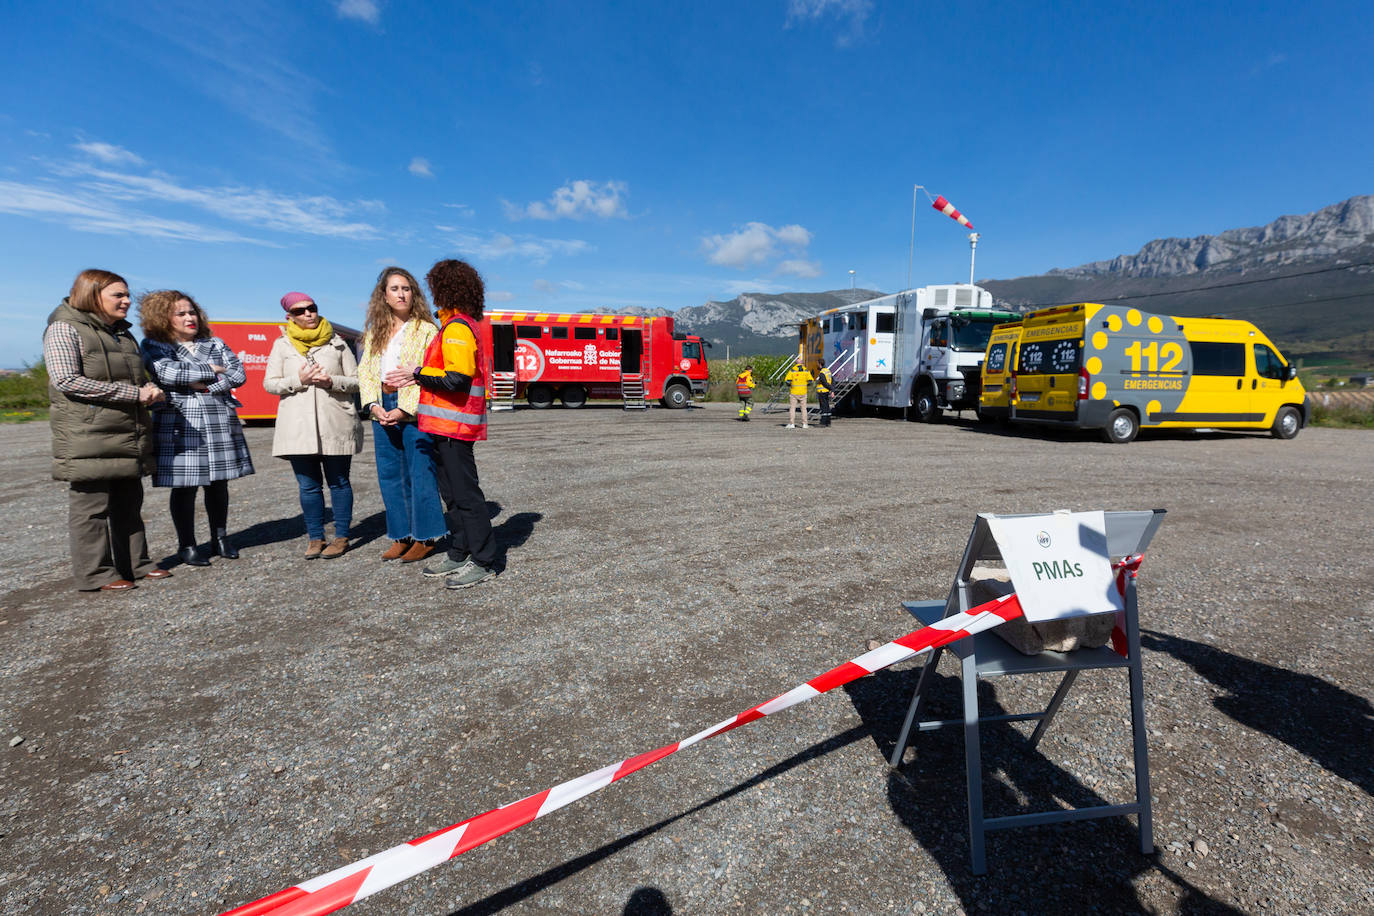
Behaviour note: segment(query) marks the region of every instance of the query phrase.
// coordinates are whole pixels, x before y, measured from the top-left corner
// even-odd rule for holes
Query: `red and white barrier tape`
[[[994,627],[1023,615],[1018,598],[1014,593],[936,622],[859,656],[780,695],[676,743],[620,761],[518,801],[478,815],[227,912],[221,916],[316,916],[331,913],[431,868],[599,790],[620,779],[687,747],[803,702],[892,665]],[[1133,577],[1141,559],[1138,554],[1119,563],[1118,588],[1124,592],[1126,571]]]

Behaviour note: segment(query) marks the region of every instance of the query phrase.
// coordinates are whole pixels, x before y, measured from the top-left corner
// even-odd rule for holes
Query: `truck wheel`
[[[927,423],[936,423],[941,417],[941,412],[938,406],[933,388],[927,384],[920,387],[913,406],[916,421]]]
[[[691,399],[690,389],[686,386],[681,384],[672,384],[666,388],[661,402],[664,407],[675,409],[681,409],[689,406]]]
[[[585,406],[587,399],[587,394],[586,389],[579,385],[570,385],[562,388],[560,392],[560,399],[564,407],[575,409]]]
[[[553,405],[554,395],[552,388],[545,384],[534,384],[527,389],[526,396],[527,402],[532,409],[547,409]]]
[[[1136,436],[1139,430],[1139,420],[1133,411],[1125,408],[1118,408],[1110,414],[1102,433],[1106,442],[1116,444],[1123,444],[1131,442]]]
[[[1301,428],[1301,421],[1299,412],[1293,406],[1284,406],[1278,412],[1270,432],[1272,436],[1279,439],[1290,440],[1296,437]]]

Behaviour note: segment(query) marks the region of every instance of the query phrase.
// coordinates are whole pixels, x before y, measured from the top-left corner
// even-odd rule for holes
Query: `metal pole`
[[[911,289],[911,284],[912,263],[914,256],[914,231],[917,196],[917,191],[921,186],[913,185],[913,196],[911,226],[911,238],[909,250],[909,258],[906,289]]]
[[[971,232],[969,238],[971,247],[970,268],[970,279],[969,284],[971,287],[974,283],[974,265],[976,254],[976,249],[977,243],[981,235],[976,232]]]

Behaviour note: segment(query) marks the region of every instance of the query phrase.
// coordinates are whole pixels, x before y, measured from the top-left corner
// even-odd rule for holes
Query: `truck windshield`
[[[951,320],[952,334],[952,348],[958,351],[971,351],[982,352],[986,350],[993,328],[1002,321],[990,319],[969,319],[956,316]]]

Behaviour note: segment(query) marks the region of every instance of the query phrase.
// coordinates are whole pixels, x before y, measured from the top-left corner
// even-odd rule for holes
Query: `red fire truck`
[[[489,310],[485,316],[490,327],[492,360],[491,395],[494,409],[512,406],[513,399],[523,396],[532,408],[549,408],[557,397],[565,407],[582,407],[588,398],[622,400],[626,407],[645,407],[650,399],[670,408],[688,407],[693,396],[705,396],[709,368],[701,337],[674,333],[674,318],[592,314],[559,314]]]
[[[231,350],[235,352],[243,364],[247,377],[246,383],[233,392],[243,406],[237,410],[240,419],[275,419],[278,410],[279,398],[266,392],[262,384],[269,353],[274,342],[282,336],[282,322],[217,321],[211,323],[212,333],[222,339]],[[361,348],[361,332],[335,323],[333,329],[349,343],[357,354]]]

